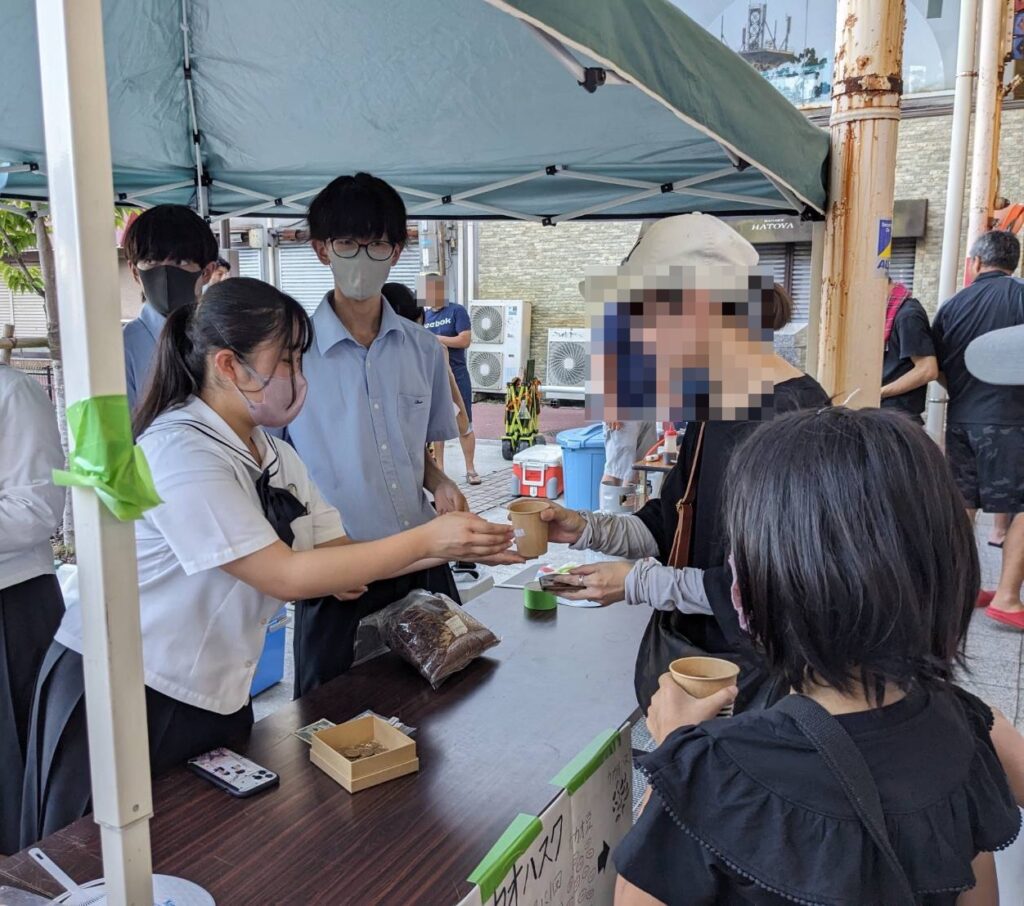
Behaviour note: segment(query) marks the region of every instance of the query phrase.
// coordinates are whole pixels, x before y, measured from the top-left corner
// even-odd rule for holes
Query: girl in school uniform
[[[238,278],[212,286],[199,302],[172,312],[161,335],[155,368],[134,425],[162,502],[136,524],[141,623],[151,766],[155,774],[198,754],[245,736],[253,721],[249,690],[268,622],[284,601],[335,594],[341,608],[371,581],[457,559],[492,556],[509,548],[511,531],[466,513],[453,513],[390,538],[356,544],[347,541],[338,512],[324,502],[295,451],[262,429],[285,427],[300,410],[307,392],[300,359],[312,340],[312,324],[298,302],[261,281]],[[67,611],[41,669],[34,702],[22,810],[22,845],[26,845],[84,815],[90,807],[90,792],[82,661],[82,612],[76,588],[69,588]]]

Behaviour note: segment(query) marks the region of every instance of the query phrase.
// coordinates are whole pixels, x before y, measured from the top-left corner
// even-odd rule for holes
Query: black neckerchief
[[[264,435],[274,454],[274,460],[264,470],[248,450],[234,445],[220,437],[201,422],[183,420],[155,427],[159,428],[186,425],[193,428],[239,456],[254,478],[255,486],[263,513],[281,541],[291,548],[295,537],[291,525],[294,520],[308,514],[308,509],[290,490],[273,486],[270,480],[280,472],[280,459],[275,443],[269,435]]]

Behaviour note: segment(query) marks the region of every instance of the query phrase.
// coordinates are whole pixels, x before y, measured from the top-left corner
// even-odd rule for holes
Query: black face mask
[[[146,299],[162,316],[167,317],[175,310],[196,301],[196,286],[202,272],[190,272],[174,265],[158,265],[138,272]]]

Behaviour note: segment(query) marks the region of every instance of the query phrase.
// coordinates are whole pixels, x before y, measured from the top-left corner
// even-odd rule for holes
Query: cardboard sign
[[[616,874],[611,856],[615,848],[632,826],[632,754],[630,730],[628,726],[601,734],[551,782],[563,788],[569,796],[572,834],[573,869],[567,904],[574,906],[613,906]]]

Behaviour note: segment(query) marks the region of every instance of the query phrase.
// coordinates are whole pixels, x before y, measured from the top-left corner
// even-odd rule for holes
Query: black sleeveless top
[[[659,749],[639,760],[655,792],[640,819],[615,852],[615,865],[629,882],[670,906],[749,904],[771,906],[789,903],[861,906],[886,903],[884,861],[835,778],[790,717],[772,708],[717,721],[715,737],[699,726],[676,730]],[[916,690],[892,706],[837,718],[862,752],[879,790],[890,839],[922,906],[954,906],[958,895],[975,884],[970,862],[980,852],[1002,849],[1016,839],[1021,817],[991,742],[992,711],[982,701],[958,688]]]
[[[722,520],[723,483],[726,469],[733,450],[763,422],[759,421],[708,421],[705,429],[704,448],[699,469],[694,514],[693,555],[689,565],[703,569],[724,564],[726,557]],[[644,523],[658,544],[660,560],[664,563],[671,549],[677,526],[676,505],[683,494],[690,472],[698,432],[688,425],[683,437],[676,465],[666,477],[659,498],[650,501],[636,514]],[[774,389],[772,400],[772,414],[780,414],[805,409],[817,409],[831,405],[829,397],[817,381],[807,374],[778,384]],[[690,423],[695,429],[698,423]]]

